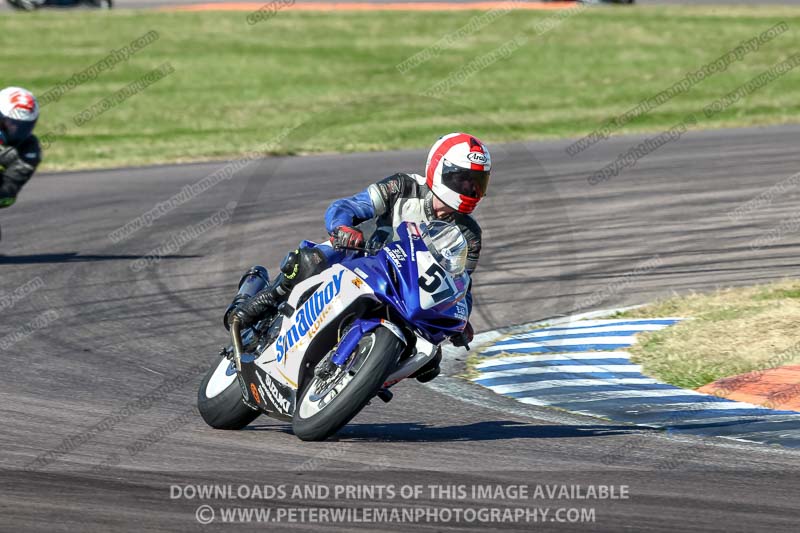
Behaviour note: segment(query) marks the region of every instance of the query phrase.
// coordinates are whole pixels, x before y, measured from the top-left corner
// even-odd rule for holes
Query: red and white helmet
[[[8,87],[0,91],[0,129],[10,144],[15,144],[24,140],[30,136],[39,117],[39,106],[37,100],[30,91],[17,87]]]
[[[438,139],[429,152],[426,165],[426,174],[427,184],[435,196],[451,208],[463,213],[471,213],[487,191],[490,177],[491,160],[489,152],[485,145],[475,137],[464,133],[451,133]]]

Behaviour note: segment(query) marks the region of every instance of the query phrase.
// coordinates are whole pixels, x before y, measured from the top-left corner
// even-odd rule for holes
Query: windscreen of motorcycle
[[[465,271],[468,249],[467,242],[457,225],[451,223],[435,220],[422,225],[422,238],[431,254],[438,263],[449,273],[454,276],[459,276]]]

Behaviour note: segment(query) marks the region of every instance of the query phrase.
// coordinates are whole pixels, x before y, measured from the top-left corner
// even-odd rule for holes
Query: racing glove
[[[364,245],[364,236],[362,232],[357,229],[343,225],[335,228],[331,235],[331,242],[335,248],[342,247],[359,248]]]

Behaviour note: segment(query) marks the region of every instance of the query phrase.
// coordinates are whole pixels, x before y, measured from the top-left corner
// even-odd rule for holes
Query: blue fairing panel
[[[438,343],[464,330],[468,316],[468,296],[446,301],[430,309],[423,309],[420,299],[419,273],[417,269],[414,250],[426,250],[425,243],[420,239],[409,235],[404,223],[398,230],[399,240],[388,245],[376,255],[370,257],[350,258],[342,261],[342,265],[354,271],[364,278],[379,299],[385,302],[395,309],[412,328],[421,333],[429,342]],[[462,295],[466,286],[459,289]],[[398,253],[396,249],[402,249],[404,253]]]

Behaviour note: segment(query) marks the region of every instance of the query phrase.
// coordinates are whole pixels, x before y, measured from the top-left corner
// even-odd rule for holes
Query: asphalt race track
[[[447,483],[610,484],[629,486],[630,500],[556,501],[551,504],[596,508],[596,521],[588,524],[466,524],[468,530],[623,531],[795,531],[800,519],[800,455],[793,451],[728,441],[671,436],[519,404],[451,377],[437,378],[434,389],[413,382],[398,385],[393,403],[374,402],[330,443],[302,443],[288,432],[288,425],[262,418],[242,432],[214,431],[191,412],[201,371],[227,339],[219,319],[243,270],[259,262],[271,268],[300,238],[322,238],[322,213],[331,199],[351,193],[396,170],[419,170],[425,151],[262,159],[215,187],[192,198],[115,245],[108,234],[223,166],[219,163],[38,175],[26,188],[16,206],[1,213],[0,278],[7,294],[24,285],[34,290],[18,303],[3,299],[0,345],[4,369],[0,377],[0,530],[56,532],[258,530],[320,531],[320,524],[241,524],[203,528],[194,520],[199,501],[170,497],[171,485],[198,484],[354,483],[441,484]],[[476,279],[476,327],[483,330],[574,311],[581,300],[601,293],[596,308],[634,304],[679,291],[767,281],[798,272],[800,240],[796,230],[797,180],[740,220],[729,212],[797,172],[799,125],[769,128],[690,133],[650,154],[616,176],[591,187],[586,177],[643,139],[639,137],[614,137],[572,158],[565,153],[566,141],[495,146],[493,186],[478,215],[485,231],[485,249]],[[171,247],[157,263],[135,272],[135,261],[216,212],[220,222]],[[457,530],[455,523],[336,525],[335,530]],[[658,257],[659,267],[637,276],[636,264]],[[515,501],[463,501],[458,506],[515,505]],[[448,361],[446,374],[451,376],[463,369],[463,361]],[[351,499],[336,505],[363,507],[365,500]],[[410,503],[445,505],[434,498]],[[237,202],[230,218],[223,212]]]

